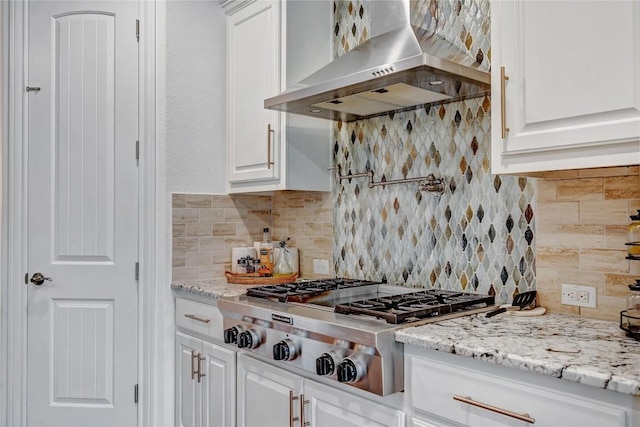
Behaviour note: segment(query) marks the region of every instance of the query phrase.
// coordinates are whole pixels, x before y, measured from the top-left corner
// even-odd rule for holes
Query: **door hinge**
[[[138,385],[137,383],[134,387],[134,403],[138,404]]]
[[[139,42],[140,30],[140,23],[139,19],[136,19],[136,38],[137,42]]]
[[[136,262],[135,265],[135,280],[138,281],[139,281],[139,262]]]
[[[136,141],[135,156],[136,159],[139,164],[140,152],[140,145],[139,141]]]

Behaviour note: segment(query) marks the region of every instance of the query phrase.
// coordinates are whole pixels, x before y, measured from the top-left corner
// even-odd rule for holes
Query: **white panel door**
[[[138,48],[135,32],[138,2],[50,1],[31,1],[29,8],[29,85],[40,87],[40,91],[29,91],[28,186],[28,258],[29,278],[37,272],[52,280],[28,284],[27,424],[31,426],[132,426],[137,424],[137,410],[133,391],[137,381],[137,350],[138,294],[135,272],[138,250],[138,172],[134,149],[138,131]]]

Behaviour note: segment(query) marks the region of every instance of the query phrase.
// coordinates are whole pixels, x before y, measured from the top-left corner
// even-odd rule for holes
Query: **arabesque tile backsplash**
[[[370,170],[374,172],[374,180],[392,180],[424,176],[431,173],[445,181],[445,193],[441,196],[419,191],[417,183],[369,188],[366,179],[343,180],[334,190],[334,262],[339,276],[386,279],[391,283],[409,286],[494,293],[500,302],[506,302],[516,293],[535,288],[535,182],[526,178],[493,176],[490,171],[490,98],[484,97],[349,123],[336,122],[334,156],[343,173],[360,173]],[[490,57],[489,6],[487,1],[444,1],[434,3],[439,9],[438,32],[487,67]],[[335,54],[340,55],[368,38],[366,1],[335,1]]]

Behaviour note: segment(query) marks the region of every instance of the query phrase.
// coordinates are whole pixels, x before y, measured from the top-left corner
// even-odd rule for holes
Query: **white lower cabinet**
[[[405,346],[405,380],[409,401],[411,424],[416,427],[453,426],[463,425],[476,427],[491,426],[592,426],[597,427],[611,426],[629,427],[639,425],[638,411],[640,404],[637,398],[618,393],[501,366],[436,351],[421,349],[413,351]]]
[[[366,426],[383,426],[404,427],[404,412],[383,406],[373,402],[299,376],[262,362],[246,355],[238,355],[238,427],[305,426],[321,427]]]
[[[176,425],[188,427],[193,426],[235,426],[235,352],[214,344],[180,332],[176,332],[176,398]]]
[[[237,396],[238,426],[246,427],[253,426],[257,427],[286,426],[300,426],[299,420],[300,412],[299,398],[302,392],[302,379],[298,376],[256,360],[244,354],[238,355],[237,376],[238,391]]]
[[[305,421],[309,421],[311,426],[334,427],[388,426],[401,427],[405,426],[405,417],[404,412],[383,406],[374,402],[350,395],[320,383],[305,380],[304,387],[304,399],[309,402],[304,416]]]

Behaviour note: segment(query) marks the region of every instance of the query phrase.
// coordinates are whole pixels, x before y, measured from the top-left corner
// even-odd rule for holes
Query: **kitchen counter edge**
[[[211,278],[213,279],[193,280],[176,280],[171,282],[171,289],[175,291],[185,292],[190,294],[217,299],[221,297],[232,297],[246,294],[247,289],[261,285],[247,285],[227,283],[226,278]]]
[[[640,396],[640,342],[627,337],[615,322],[598,320],[560,314],[551,314],[535,317],[521,317],[502,315],[487,319],[483,313],[399,330],[395,335],[397,341],[410,345],[436,350],[570,381],[634,396]]]

